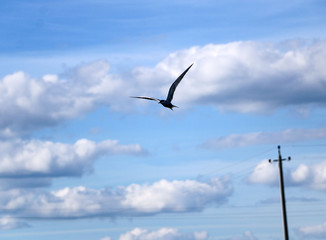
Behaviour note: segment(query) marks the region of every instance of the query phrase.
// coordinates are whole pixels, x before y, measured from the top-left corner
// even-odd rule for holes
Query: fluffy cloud
[[[326,62],[326,42],[317,42],[307,43],[290,41],[282,44],[277,44],[254,42],[235,42],[224,44],[211,44],[200,47],[194,47],[180,51],[171,54],[154,68],[138,68],[134,70],[134,78],[137,84],[137,94],[150,94],[164,97],[172,81],[176,77],[189,65],[195,61],[194,66],[179,86],[175,96],[175,102],[181,105],[206,104],[215,106],[222,110],[232,110],[242,112],[270,111],[274,109],[286,106],[295,106],[301,111],[308,105],[325,106],[325,86],[326,72],[324,66]]]
[[[232,110],[242,112],[270,111],[277,108],[287,106],[296,106],[298,111],[303,112],[307,105],[325,106],[325,86],[326,72],[324,66],[326,62],[326,42],[316,42],[290,41],[276,44],[256,42],[244,42],[238,41],[225,44],[211,44],[200,47],[193,47],[172,53],[153,68],[139,67],[133,69],[129,76],[121,76],[125,84],[120,83],[116,85],[126,87],[122,91],[127,92],[131,95],[146,95],[164,98],[173,80],[187,67],[194,62],[195,64],[178,87],[175,97],[175,101],[183,105],[203,104],[216,106],[222,110]],[[106,87],[98,88],[97,94],[101,94]]]
[[[253,171],[248,178],[248,182],[253,183],[265,184],[274,185],[277,183],[278,177],[278,168],[277,164],[270,164],[267,160],[263,160],[255,167]]]
[[[66,144],[57,142],[34,140],[14,140],[0,141],[0,177],[42,177],[65,176],[80,176],[87,171],[91,171],[93,162],[100,156],[112,154],[132,154],[137,155],[146,153],[138,144],[121,145],[115,140],[106,140],[99,143],[85,139],[81,139],[72,144]]]
[[[219,149],[237,147],[242,147],[251,145],[262,144],[289,143],[288,142],[306,141],[309,140],[326,138],[326,129],[323,128],[319,129],[287,129],[282,131],[270,132],[255,132],[244,134],[234,134],[216,139],[209,140],[202,144],[201,146],[205,148],[214,149]]]
[[[190,233],[183,233],[179,232],[179,230],[175,228],[162,228],[155,231],[150,231],[146,229],[138,228],[136,228],[126,233],[120,235],[119,240],[173,240],[204,240],[208,239],[208,235],[206,231]],[[111,240],[111,237],[105,237],[100,240]]]
[[[131,104],[139,104],[145,101],[129,100],[129,95],[146,95],[164,98],[173,80],[187,67],[195,61],[194,67],[189,72],[178,88],[175,97],[175,102],[183,106],[198,104],[213,105],[222,110],[231,110],[243,112],[260,111],[270,111],[277,108],[287,106],[295,106],[298,111],[304,112],[308,105],[325,106],[325,86],[326,72],[324,67],[326,63],[326,42],[300,43],[273,44],[254,42],[234,42],[226,44],[211,44],[201,47],[194,47],[173,53],[152,68],[138,67],[128,73],[114,74],[110,73],[110,66],[106,61],[102,60],[80,65],[72,69],[67,69],[62,75],[53,75],[47,74],[39,78],[35,78],[22,71],[13,73],[3,77],[0,82],[0,138],[16,137],[30,133],[34,130],[47,126],[52,126],[65,120],[73,118],[104,104],[115,110],[130,109]]]
[[[204,182],[199,182],[191,180],[181,181],[174,181],[170,182],[165,180],[162,180],[151,185],[144,185],[132,184],[125,189],[125,198],[122,205],[130,206],[137,211],[145,212],[162,211],[176,211],[180,212],[185,211],[198,211],[211,202],[222,202],[225,200],[225,196],[230,194],[232,189],[228,182],[228,178],[222,180],[215,178],[208,183]]]
[[[195,232],[191,234],[183,233],[179,233],[178,229],[172,228],[162,228],[155,231],[149,231],[145,229],[137,228],[136,228],[131,231],[124,234],[120,235],[119,240],[204,240],[208,239],[208,235],[205,231],[201,232]]]
[[[307,187],[318,190],[325,191],[326,189],[326,160],[321,162],[310,166],[304,164],[300,164],[297,168],[291,171],[286,171],[285,177],[285,184],[288,184],[290,186],[298,186]],[[267,184],[272,185],[277,184],[278,178],[278,168],[277,164],[270,164],[266,159],[258,164],[250,175],[247,180],[251,183]]]
[[[318,190],[326,191],[326,161],[322,161],[322,162],[309,166],[308,166],[304,164],[300,164],[297,169],[292,172],[291,175],[292,183],[298,185],[309,187]]]
[[[6,76],[0,79],[0,115],[2,116],[0,120],[0,137],[4,138],[13,137],[18,137],[23,134],[27,134],[36,129],[57,124],[67,119],[73,118],[94,108],[97,103],[109,102],[104,99],[113,98],[117,93],[116,89],[120,89],[121,80],[108,73],[109,69],[109,64],[105,61],[100,60],[89,64],[80,65],[73,69],[68,70],[62,76],[54,75],[46,75],[40,78],[32,78],[27,73],[21,72],[17,72]]]
[[[164,180],[156,182],[151,185],[144,184],[144,185],[133,184],[126,187],[120,187],[114,190],[108,188],[100,190],[92,189],[84,187],[66,188],[55,191],[48,192],[35,189],[13,189],[0,192],[0,208],[2,213],[20,217],[53,218],[74,218],[104,216],[112,217],[127,216],[150,215],[166,212],[177,212],[200,211],[209,205],[216,204],[223,204],[232,192],[232,187],[227,178],[223,179],[214,178],[207,182],[200,182],[192,180],[176,181],[171,182]]]
[[[307,226],[298,228],[296,232],[302,239],[310,239],[314,238],[325,239],[326,237],[326,222],[323,223],[318,225]]]

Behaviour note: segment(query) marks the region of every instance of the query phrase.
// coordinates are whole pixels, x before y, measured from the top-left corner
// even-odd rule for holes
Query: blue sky
[[[324,1],[214,1],[210,0],[157,2],[144,0],[128,1],[83,0],[79,1],[22,1],[3,1],[0,12],[0,239],[16,239],[141,240],[269,240],[282,239],[283,235],[277,164],[268,163],[269,158],[276,159],[279,144],[284,157],[291,156],[292,160],[284,164],[289,233],[291,239],[324,239],[326,235],[325,203],[326,179],[326,127],[325,122],[326,60],[326,7]],[[154,102],[129,98],[142,95],[164,98],[172,82],[192,63],[194,64],[176,89],[173,103],[179,107],[171,111]]]

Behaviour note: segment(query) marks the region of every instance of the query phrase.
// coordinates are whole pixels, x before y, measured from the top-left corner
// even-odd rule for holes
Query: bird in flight
[[[165,100],[161,100],[156,98],[143,96],[136,97],[132,96],[132,98],[137,98],[141,99],[152,100],[156,101],[164,106],[164,107],[169,108],[170,108],[172,111],[174,107],[178,107],[171,103],[173,98],[174,93],[176,89],[176,88],[185,75],[192,66],[194,64],[191,64],[178,78],[174,81],[170,88],[166,99]]]

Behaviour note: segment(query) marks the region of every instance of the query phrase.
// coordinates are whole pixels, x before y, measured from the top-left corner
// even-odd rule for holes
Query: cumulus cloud
[[[187,67],[195,61],[195,65],[178,87],[174,100],[184,106],[198,104],[213,105],[222,110],[232,110],[242,112],[263,112],[286,106],[294,106],[299,112],[306,112],[307,106],[325,106],[326,76],[325,66],[326,52],[326,42],[319,41],[310,43],[298,44],[277,44],[254,42],[233,42],[225,44],[211,44],[200,47],[193,47],[172,53],[152,68],[144,67],[137,67],[129,72],[117,74],[110,73],[110,64],[104,60],[81,64],[58,75],[52,74],[46,74],[42,77],[37,78],[30,76],[25,72],[21,71],[6,75],[0,81],[0,138],[18,137],[46,126],[52,126],[90,111],[102,104],[119,111],[129,109],[132,104],[141,104],[146,102],[130,100],[128,96],[133,95],[146,95],[164,98],[173,80]]]
[[[307,187],[318,190],[325,191],[326,189],[326,161],[322,161],[322,162],[309,166],[305,165],[306,164],[301,164],[291,173],[291,177],[293,184],[294,184]]]
[[[66,188],[50,192],[34,189],[12,189],[4,191],[0,191],[0,208],[2,213],[22,217],[49,218],[79,218],[103,216],[112,217],[151,215],[167,212],[183,212],[200,211],[210,205],[219,205],[225,202],[232,192],[232,187],[227,177],[222,179],[214,178],[207,182],[201,182],[192,180],[178,181],[171,181],[161,180],[150,185],[144,184],[143,185],[133,184],[126,187],[121,186],[114,190],[107,188],[100,190],[83,187]]]
[[[314,225],[301,227],[296,230],[296,233],[303,239],[310,239],[314,238],[325,239],[326,237],[326,222],[323,223],[318,225]]]
[[[295,45],[292,41],[274,44],[257,42],[244,42],[238,41],[225,44],[212,44],[193,47],[172,53],[153,68],[138,67],[134,69],[133,74],[134,82],[137,86],[137,91],[144,91],[144,94],[160,94],[164,97],[172,81],[176,77],[188,66],[193,62],[196,63],[177,89],[175,100],[185,104],[189,103],[210,104],[226,110],[234,110],[242,112],[263,111],[288,105],[303,106],[307,104],[324,105],[324,87],[326,72],[324,67],[326,52],[325,48],[326,42],[318,42],[306,43],[297,41]]]
[[[195,61],[194,66],[178,87],[174,100],[182,105],[202,104],[215,106],[222,110],[230,110],[242,112],[264,112],[286,106],[294,106],[301,111],[308,105],[325,106],[325,86],[326,72],[324,66],[326,62],[326,42],[319,42],[305,43],[297,41],[294,45],[293,41],[280,44],[249,42],[233,42],[225,44],[215,44],[193,47],[172,53],[154,68],[137,68],[134,72],[134,78],[138,83],[137,93],[150,94],[160,94],[164,97],[171,81],[180,74],[185,67]],[[158,92],[155,92],[159,88]]]
[[[222,202],[225,200],[225,196],[231,193],[232,189],[228,182],[228,178],[222,180],[215,178],[208,182],[200,182],[191,180],[181,181],[174,181],[170,182],[165,180],[162,180],[151,185],[144,185],[132,184],[125,189],[125,197],[123,204],[127,206],[132,206],[132,208],[142,212],[163,211],[187,211],[191,210],[196,211],[201,210],[203,207],[212,202]]]
[[[322,161],[322,162],[315,164],[309,166],[305,164],[300,164],[296,169],[290,170],[285,170],[286,174],[284,174],[285,184],[292,186],[297,186],[306,187],[317,190],[326,191],[326,161]],[[260,162],[249,176],[247,180],[251,183],[267,184],[272,185],[276,185],[278,180],[278,168],[277,164],[271,164],[266,160]]]
[[[0,120],[0,137],[4,138],[17,137],[31,132],[36,129],[57,124],[67,119],[73,118],[93,109],[99,103],[105,103],[109,104],[107,99],[111,98],[114,99],[122,82],[119,78],[109,74],[110,65],[102,59],[98,61],[81,65],[69,70],[60,76],[47,74],[39,78],[33,78],[26,73],[21,71],[10,74],[0,79],[0,115],[2,116]]]
[[[179,229],[173,228],[162,228],[155,231],[150,231],[146,229],[138,228],[136,228],[131,231],[120,235],[119,240],[204,240],[208,239],[208,235],[206,231],[200,232],[195,232],[190,234],[188,233],[182,233],[177,230]]]
[[[20,177],[44,177],[67,176],[80,176],[83,174],[92,170],[92,165],[95,160],[101,156],[105,155],[120,154],[131,154],[136,155],[143,154],[146,152],[139,144],[131,144],[125,145],[119,144],[117,140],[105,140],[100,142],[96,142],[86,139],[81,139],[72,144],[66,144],[58,142],[35,140],[14,140],[0,141],[0,177],[4,178],[5,177]]]
[[[209,149],[217,149],[215,150],[226,148],[241,147],[259,144],[264,144],[287,143],[292,142],[305,141],[317,139],[322,139],[326,138],[326,129],[322,128],[318,129],[286,129],[282,131],[270,132],[255,132],[243,134],[233,134],[215,139],[209,140],[205,142],[200,146]]]
[[[266,184],[270,185],[274,185],[277,183],[278,177],[278,168],[277,164],[270,164],[268,160],[263,160],[255,167],[253,171],[248,178],[248,182],[253,183]]]
[[[146,229],[139,228],[135,228],[135,229],[120,235],[119,240],[173,240],[204,240],[208,239],[208,235],[206,231],[189,233],[183,233],[179,232],[179,230],[175,228],[161,228],[157,230],[150,231]],[[111,237],[107,236],[108,237],[101,238],[101,240],[111,240]]]

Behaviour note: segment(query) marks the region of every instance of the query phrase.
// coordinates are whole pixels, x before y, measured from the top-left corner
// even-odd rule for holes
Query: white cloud
[[[130,231],[120,235],[119,240],[204,240],[208,239],[208,235],[206,231],[197,232],[189,233],[183,233],[179,232],[179,230],[175,228],[170,228],[164,227],[157,230],[150,231],[150,230],[139,228],[134,228],[134,229]],[[107,236],[108,237],[101,238],[101,240],[111,240],[111,237]]]
[[[263,160],[258,164],[250,175],[247,180],[251,183],[255,183],[264,184],[274,185],[277,183],[278,177],[278,168],[277,164],[272,164],[267,160]]]
[[[117,140],[105,140],[100,142],[96,142],[86,139],[81,139],[72,144],[67,144],[56,142],[36,140],[9,140],[0,142],[0,177],[35,177],[72,176],[80,176],[84,173],[92,170],[92,164],[97,158],[104,155],[121,154],[131,154],[135,155],[144,154],[145,152],[140,145],[136,144],[123,145],[119,144]]]
[[[68,69],[61,75],[47,74],[39,78],[35,78],[22,71],[9,74],[0,80],[0,138],[19,137],[46,126],[52,126],[90,111],[102,104],[106,105],[115,110],[121,111],[132,108],[134,104],[142,104],[146,102],[128,98],[132,95],[147,95],[161,98],[165,98],[170,85],[177,76],[194,61],[195,64],[180,84],[175,95],[175,103],[185,107],[197,104],[213,105],[222,110],[232,110],[242,112],[250,112],[269,111],[286,106],[294,106],[298,112],[304,112],[308,105],[325,106],[325,86],[326,72],[324,67],[326,59],[326,42],[316,42],[293,45],[252,42],[232,42],[227,44],[211,44],[200,47],[193,47],[172,53],[153,68],[138,67],[129,72],[114,74],[110,73],[110,65],[104,60],[79,65],[72,69]]]
[[[61,76],[47,74],[40,78],[33,78],[23,72],[17,72],[8,75],[0,79],[0,115],[2,116],[0,120],[0,137],[4,138],[21,136],[23,134],[27,134],[36,129],[57,124],[67,119],[73,118],[86,112],[93,109],[99,103],[105,103],[109,104],[108,98],[116,99],[114,96],[122,95],[121,91],[116,91],[117,89],[122,90],[120,86],[121,80],[109,74],[109,64],[105,61],[102,60],[78,66],[74,69],[70,69]]]
[[[200,232],[195,232],[191,234],[187,233],[182,233],[177,230],[179,229],[173,228],[162,228],[155,231],[150,231],[146,229],[136,228],[131,231],[120,235],[119,240],[204,240],[208,239],[208,235],[206,231]]]
[[[285,183],[291,186],[299,186],[306,187],[317,190],[326,191],[326,161],[322,161],[322,162],[308,166],[304,164],[300,164],[296,169],[289,171],[283,170],[287,173],[285,175],[284,173]],[[278,180],[278,168],[277,164],[270,164],[266,159],[258,164],[250,175],[247,180],[251,183],[267,184],[271,185],[275,185]]]
[[[118,187],[115,191],[108,188],[100,190],[92,189],[81,186],[72,188],[66,188],[49,192],[33,189],[13,189],[0,192],[0,204],[2,212],[23,217],[50,218],[74,218],[99,216],[116,217],[146,215],[151,215],[166,212],[185,212],[200,211],[210,205],[223,204],[232,192],[232,187],[227,178],[223,179],[214,178],[207,182],[202,182],[191,180],[169,182],[165,180],[158,181],[150,185],[145,184],[141,185],[135,184],[125,187]]]
[[[178,87],[175,97],[175,103],[181,105],[206,104],[215,106],[222,110],[232,110],[242,112],[269,112],[274,109],[292,105],[301,111],[308,105],[325,106],[325,86],[326,72],[324,67],[326,63],[326,42],[298,43],[289,42],[278,44],[251,42],[233,42],[225,44],[211,44],[200,47],[194,47],[176,52],[171,54],[154,68],[136,68],[133,75],[137,85],[134,89],[135,94],[148,94],[164,97],[172,80],[194,61],[195,64]]]
[[[219,149],[237,147],[241,147],[259,144],[275,144],[303,141],[318,139],[322,139],[326,138],[326,129],[322,128],[318,129],[286,129],[282,131],[270,132],[255,132],[243,134],[233,134],[215,139],[208,140],[201,145],[202,147],[212,149]]]
[[[174,181],[170,182],[165,180],[162,180],[151,185],[144,185],[132,184],[125,189],[125,198],[122,205],[130,206],[134,209],[141,212],[164,211],[197,211],[202,209],[203,207],[212,202],[220,202],[225,200],[225,196],[230,194],[232,189],[228,183],[228,179],[221,179],[216,178],[208,182],[200,182],[192,180],[180,181]]]
[[[300,164],[297,169],[292,172],[291,174],[291,178],[292,178],[294,182],[298,183],[302,183],[307,180],[310,176],[310,171],[309,167],[304,164]]]
[[[0,230],[7,230],[19,228],[25,227],[29,227],[30,226],[26,223],[18,220],[10,216],[7,215],[0,218]]]
[[[326,222],[323,223],[318,225],[307,226],[298,228],[296,232],[302,239],[310,239],[314,238],[325,239],[326,237]]]
[[[291,173],[291,178],[294,184],[311,188],[313,189],[325,191],[326,189],[326,161],[322,161],[322,162],[309,166],[302,164],[299,165],[298,168]]]

